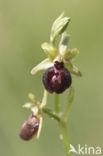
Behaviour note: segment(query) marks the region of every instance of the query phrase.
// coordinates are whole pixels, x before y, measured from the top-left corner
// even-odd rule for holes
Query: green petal
[[[39,71],[48,69],[48,68],[53,66],[53,62],[50,61],[48,57],[47,59],[43,60],[41,63],[36,66],[31,70],[31,74],[33,75],[37,73]]]
[[[59,46],[59,52],[61,56],[63,56],[67,50],[68,46],[68,44],[70,37],[65,31],[62,35]]]

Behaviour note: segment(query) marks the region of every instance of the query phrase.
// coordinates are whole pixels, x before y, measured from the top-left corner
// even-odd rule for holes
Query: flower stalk
[[[54,99],[54,103],[55,111],[58,115],[59,113],[59,98],[58,94],[55,93],[54,97],[55,95]]]
[[[72,103],[72,102],[74,95],[73,91],[70,87],[70,93],[69,91],[68,99],[65,104],[64,107],[65,108],[63,112],[61,112],[60,113],[60,109],[58,113],[61,114],[59,113],[63,114],[60,116],[60,119],[58,123],[59,123],[60,133],[60,138],[62,141],[66,150],[66,152],[67,156],[71,156],[71,153],[69,153],[70,147],[68,137],[67,128],[66,124],[67,126],[68,113],[70,110],[70,106]],[[55,105],[60,106],[56,104],[56,103],[55,101]]]
[[[61,139],[63,142],[66,152],[67,156],[73,156],[71,155],[73,154],[69,153],[70,147],[68,137],[68,133],[66,123],[62,121],[59,122],[60,133]]]

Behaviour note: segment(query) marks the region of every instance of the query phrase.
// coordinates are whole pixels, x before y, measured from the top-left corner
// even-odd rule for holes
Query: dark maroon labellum
[[[32,116],[28,118],[23,124],[20,130],[20,135],[21,139],[25,140],[29,140],[32,139],[33,136],[37,133],[39,126],[39,120],[36,116]]]
[[[47,91],[51,93],[55,92],[59,94],[60,93],[61,93],[71,86],[72,80],[70,73],[64,66],[64,63],[62,62],[56,62],[58,61],[55,62],[53,67],[47,69],[45,73],[43,75],[43,79],[42,77],[43,83]]]

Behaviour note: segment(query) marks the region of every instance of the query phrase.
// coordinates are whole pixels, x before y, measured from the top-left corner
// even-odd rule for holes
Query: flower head
[[[41,47],[42,47],[43,51],[46,53],[47,57],[46,59],[45,59],[39,64],[31,70],[31,74],[33,75],[37,73],[39,71],[43,70],[47,70],[49,68],[54,66],[55,61],[62,62],[63,62],[65,67],[69,70],[69,72],[78,76],[81,76],[81,73],[77,67],[73,65],[73,62],[76,56],[79,52],[77,48],[70,49],[68,48],[68,44],[70,37],[71,36],[66,33],[66,29],[70,21],[70,18],[68,17],[64,17],[63,18],[64,14],[63,12],[54,22],[51,29],[50,41],[48,44],[47,42],[43,43]],[[55,42],[57,38],[60,34],[61,35],[61,39],[59,44],[57,48],[55,45]]]

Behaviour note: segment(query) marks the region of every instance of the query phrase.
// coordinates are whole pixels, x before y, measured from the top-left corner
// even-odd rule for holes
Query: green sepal
[[[41,46],[44,51],[48,56],[50,60],[53,60],[58,54],[58,50],[52,46],[52,44],[46,42],[41,45]]]
[[[41,63],[36,66],[31,70],[31,74],[33,75],[37,73],[39,71],[48,69],[48,68],[53,66],[53,62],[51,62],[49,58],[46,59],[41,62]]]

